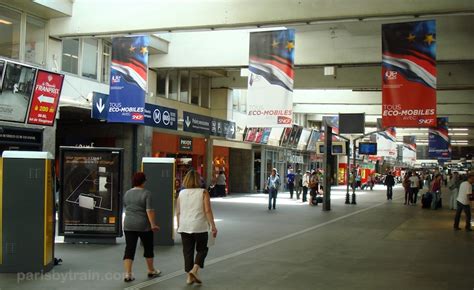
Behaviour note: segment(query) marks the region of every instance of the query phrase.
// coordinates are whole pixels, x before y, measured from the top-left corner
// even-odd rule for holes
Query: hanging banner
[[[397,158],[397,152],[396,133],[396,129],[393,127],[391,127],[386,130],[372,135],[372,136],[376,137],[372,141],[377,143],[377,156]]]
[[[248,96],[247,100],[248,112],[247,122],[248,127],[292,127],[293,103],[294,61],[295,35],[294,29],[274,31],[250,33],[249,66],[250,75],[248,79]]]
[[[429,129],[429,145],[428,150],[429,158],[436,159],[441,162],[450,161],[451,159],[451,152],[450,139],[448,133],[448,117],[441,117],[437,119],[437,127]]]
[[[436,55],[436,24],[434,20],[403,23],[387,24],[382,25],[382,117],[383,127],[432,127],[436,125],[436,84],[437,80]]]
[[[144,123],[144,117],[145,95],[147,91],[148,55],[148,37],[144,36],[138,36],[134,37],[125,37],[113,38],[112,43],[112,56],[108,115],[107,122],[137,123]]]
[[[406,163],[413,164],[416,160],[416,136],[404,136],[403,138],[402,161]]]

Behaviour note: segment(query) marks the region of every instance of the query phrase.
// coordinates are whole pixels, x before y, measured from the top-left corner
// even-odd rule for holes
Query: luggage
[[[436,208],[434,209],[438,209],[442,208],[442,198],[439,198],[438,203],[437,201]]]
[[[312,204],[314,205],[318,205],[319,203],[323,203],[323,199],[322,195],[315,195],[317,196],[313,196],[312,199]]]
[[[432,194],[427,192],[428,193],[423,194],[422,197],[422,208],[427,209],[431,208],[432,198]]]

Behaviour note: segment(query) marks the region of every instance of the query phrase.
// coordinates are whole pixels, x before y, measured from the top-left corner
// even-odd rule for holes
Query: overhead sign
[[[436,125],[436,87],[437,79],[436,56],[436,24],[435,20],[402,23],[382,24],[382,117],[383,127],[432,127]]]
[[[148,61],[148,37],[144,36],[137,36],[133,37],[120,37],[112,39],[112,51],[109,106],[108,122],[137,123],[144,123],[144,117],[145,95],[147,91]]]
[[[42,145],[42,139],[43,141],[42,134],[42,130],[35,129],[19,128],[14,127],[0,126],[0,144],[19,144],[38,145]]]
[[[235,139],[236,127],[235,122],[214,118],[206,116],[183,111],[183,131],[192,132],[208,135],[224,137],[231,139]]]
[[[188,137],[180,136],[179,139],[179,150],[182,151],[193,151],[193,139],[192,137]]]
[[[150,126],[162,128],[166,129],[177,130],[177,110],[147,103],[145,104],[144,117],[145,125]]]
[[[93,92],[93,97],[91,114],[91,118],[95,119],[106,120],[107,120],[108,113],[109,109],[109,97],[108,95],[96,92]]]
[[[248,79],[247,118],[247,123],[248,127],[292,127],[293,109],[294,58],[295,40],[295,29],[282,30],[250,33],[249,62],[249,67],[250,75]]]
[[[45,71],[39,70],[37,74],[34,90],[27,123],[48,126],[53,126],[64,79],[64,75]]]

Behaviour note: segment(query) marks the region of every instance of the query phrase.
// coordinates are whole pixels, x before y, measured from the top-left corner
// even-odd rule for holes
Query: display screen
[[[71,236],[77,235],[98,236],[110,236],[114,237],[121,236],[122,210],[121,198],[122,186],[122,150],[114,148],[85,148],[61,147],[60,189],[59,212],[59,232],[64,235]]]
[[[320,144],[322,145],[319,145],[318,152],[320,154],[324,154],[325,152],[325,148],[324,144]]]
[[[360,114],[356,113],[357,114],[339,114],[339,133],[342,134],[364,134],[365,132],[365,115],[364,113]]]
[[[25,122],[26,115],[30,101],[34,85],[36,73],[36,68],[29,67],[14,63],[7,63],[6,65],[2,83],[2,89],[0,95],[0,120],[15,122]]]
[[[377,143],[359,143],[359,154],[364,155],[376,155],[377,153]]]
[[[343,145],[336,144],[338,145],[332,145],[332,154],[344,154],[344,150]]]

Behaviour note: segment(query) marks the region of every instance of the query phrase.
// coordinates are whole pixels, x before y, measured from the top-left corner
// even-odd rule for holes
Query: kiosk
[[[14,151],[4,151],[0,163],[0,272],[48,272],[54,265],[54,196],[52,156],[49,152]]]
[[[145,188],[152,192],[152,202],[156,217],[156,221],[160,227],[160,231],[154,233],[154,244],[156,245],[167,246],[174,245],[174,215],[175,169],[175,158],[158,158],[146,157],[142,159],[142,169],[145,174],[147,179]]]

